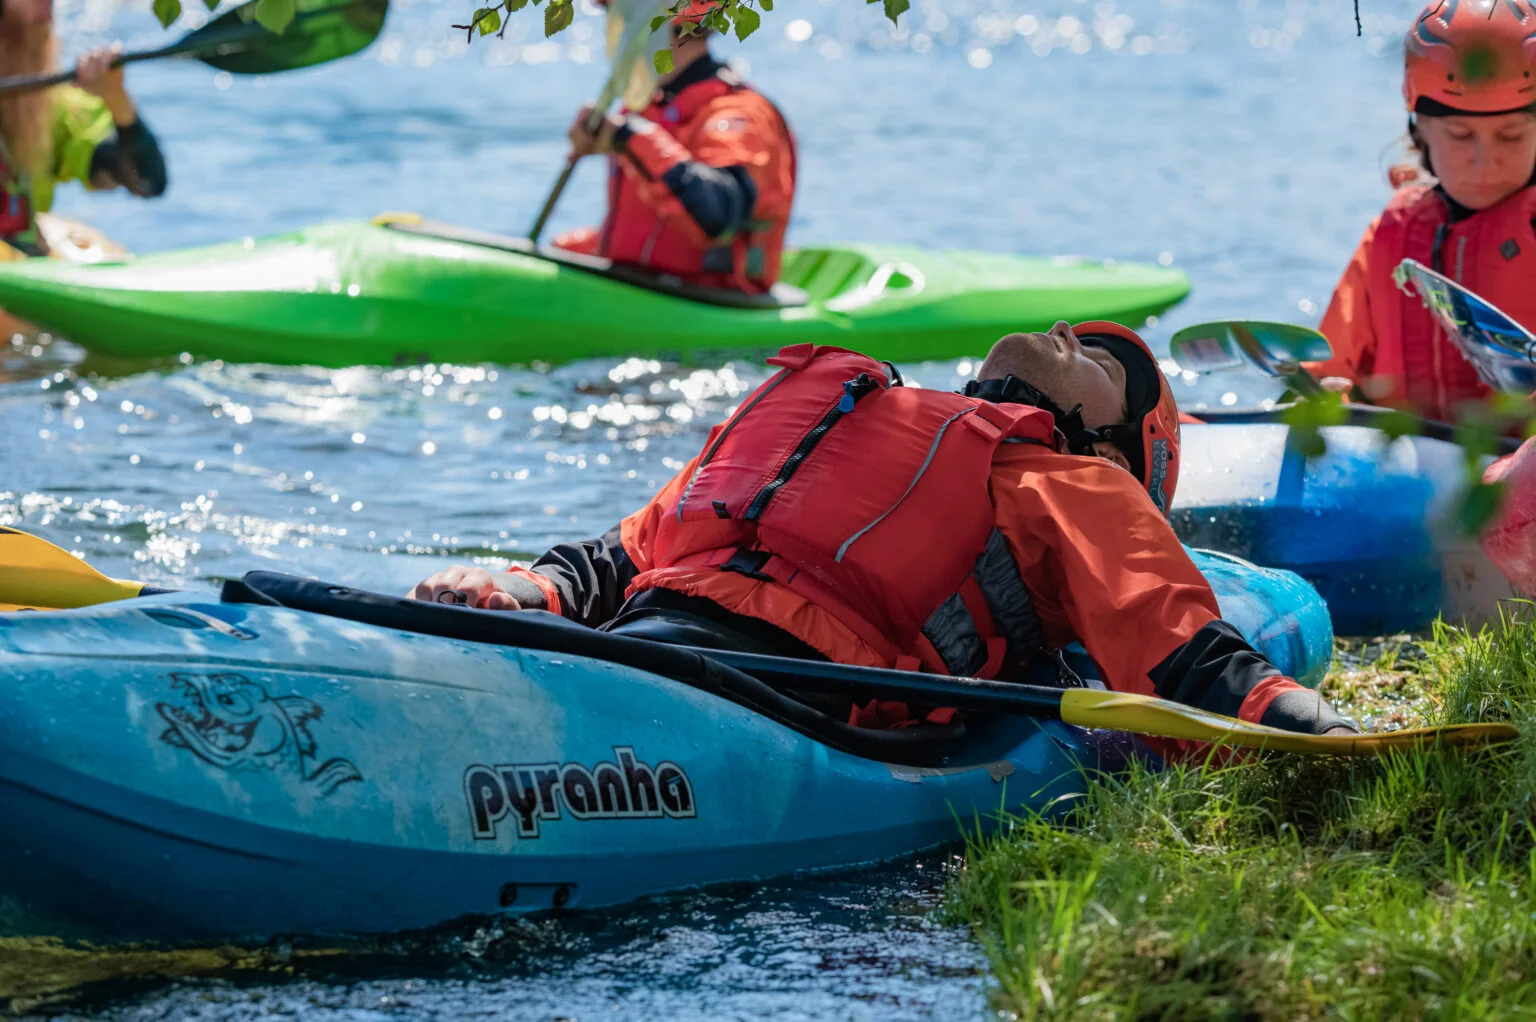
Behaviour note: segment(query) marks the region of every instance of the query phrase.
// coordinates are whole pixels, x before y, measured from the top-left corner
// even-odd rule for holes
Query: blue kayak
[[[1340,635],[1369,635],[1424,629],[1438,616],[1474,627],[1499,615],[1501,602],[1514,596],[1511,587],[1479,547],[1476,538],[1462,535],[1455,525],[1455,512],[1466,489],[1465,453],[1437,423],[1424,435],[1400,438],[1389,445],[1372,424],[1385,410],[1354,406],[1349,424],[1322,429],[1328,453],[1312,462],[1288,443],[1289,430],[1274,411],[1199,412],[1209,423],[1183,427],[1181,472],[1171,520],[1182,541],[1300,574],[1317,588],[1330,609],[1334,630]]]
[[[853,728],[764,683],[723,679],[687,649],[588,631],[547,614],[502,615],[402,601],[303,581],[318,604],[262,605],[266,595],[169,594],[62,612],[0,613],[0,894],[23,904],[29,932],[167,939],[379,932],[429,927],[463,917],[609,905],[669,890],[879,861],[956,840],[962,822],[990,819],[1002,808],[1056,811],[1079,786],[1082,767],[1117,770],[1142,747],[1124,735],[1084,731],[1052,720],[978,715],[954,725],[879,732]],[[1325,608],[1301,579],[1218,556],[1197,555],[1232,620],[1285,671],[1315,684],[1327,667],[1332,645]]]

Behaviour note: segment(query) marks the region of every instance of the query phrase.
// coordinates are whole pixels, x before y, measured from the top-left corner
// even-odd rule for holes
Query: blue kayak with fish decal
[[[788,691],[675,666],[705,660],[682,648],[585,630],[541,612],[512,615],[411,603],[295,579],[314,598],[301,610],[248,580],[213,594],[164,594],[69,611],[0,613],[0,895],[20,905],[25,931],[102,938],[198,939],[382,932],[429,927],[465,917],[603,906],[682,888],[881,861],[957,840],[962,822],[994,820],[999,810],[1059,811],[1080,788],[1082,768],[1116,770],[1145,749],[1131,738],[1033,718],[969,715],[958,724],[879,732],[855,728]],[[1332,657],[1327,611],[1305,581],[1222,556],[1197,554],[1229,618],[1284,671],[1315,685]],[[520,635],[559,631],[569,653],[496,634],[514,618]],[[1091,679],[1093,663],[1080,655],[1075,665]]]

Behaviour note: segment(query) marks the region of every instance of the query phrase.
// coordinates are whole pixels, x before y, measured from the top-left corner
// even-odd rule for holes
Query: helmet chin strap
[[[1139,425],[1120,423],[1091,429],[1083,423],[1081,403],[1067,412],[1037,388],[1025,381],[1009,375],[1001,379],[976,380],[968,381],[962,391],[965,396],[978,398],[993,403],[1018,403],[1040,408],[1053,417],[1057,431],[1061,433],[1069,452],[1077,455],[1092,456],[1097,454],[1094,444],[1108,441],[1124,452],[1127,440],[1139,440]]]

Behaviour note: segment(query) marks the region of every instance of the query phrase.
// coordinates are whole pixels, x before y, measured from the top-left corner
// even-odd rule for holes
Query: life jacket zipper
[[[702,456],[677,502],[675,516],[678,521],[683,521],[683,516],[694,486],[705,467],[709,465],[713,458],[740,420],[790,375],[791,371],[787,368],[781,370],[762,387],[755,397],[733,415],[714,442]]]
[[[772,498],[790,479],[824,436],[844,416],[852,412],[860,399],[880,386],[880,381],[866,372],[842,384],[843,394],[836,403],[802,439],[787,459],[777,475],[756,494],[743,516],[745,520],[756,520],[761,517]]]

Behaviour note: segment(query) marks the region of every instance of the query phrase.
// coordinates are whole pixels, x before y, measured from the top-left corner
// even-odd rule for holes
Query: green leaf
[[[1531,414],[1532,406],[1529,396],[1513,393],[1500,392],[1493,395],[1488,403],[1499,416],[1510,419],[1523,418]]]
[[[295,15],[295,0],[259,0],[255,9],[255,20],[274,34],[282,34],[293,20]]]
[[[1421,429],[1421,420],[1411,412],[1401,409],[1396,409],[1377,418],[1374,424],[1390,441],[1406,436],[1417,435]]]
[[[1504,495],[1503,483],[1487,483],[1479,481],[1465,495],[1458,509],[1457,516],[1459,528],[1464,536],[1471,537],[1478,535],[1494,518],[1501,508]]]
[[[518,12],[527,6],[529,0],[504,0],[504,6],[509,15]]]
[[[163,27],[167,27],[179,17],[182,11],[182,6],[180,0],[153,0],[153,12]]]
[[[546,37],[551,37],[568,27],[574,19],[574,8],[570,0],[552,0],[545,11],[545,31]]]
[[[1347,411],[1339,395],[1328,393],[1303,401],[1299,401],[1283,412],[1281,418],[1290,428],[1287,444],[1311,460],[1325,454],[1327,449],[1326,440],[1320,431],[1323,427],[1339,425],[1347,421]]]
[[[757,30],[760,25],[761,17],[755,10],[745,6],[737,6],[731,9],[731,15],[734,21],[735,33],[739,40],[744,40]]]
[[[759,0],[759,4],[765,12],[773,12],[773,0]]]
[[[1327,453],[1327,443],[1319,428],[1315,425],[1306,424],[1291,427],[1287,440],[1288,445],[1303,455],[1306,459],[1311,460],[1321,457]]]
[[[1484,416],[1469,415],[1459,422],[1454,434],[1455,442],[1462,447],[1469,470],[1476,469],[1477,475],[1481,472],[1480,461],[1483,457],[1494,453],[1498,445],[1498,433],[1493,424]]]
[[[663,75],[670,73],[674,68],[674,60],[672,52],[668,49],[656,51],[653,58],[653,64],[655,69],[658,74]]]
[[[653,33],[657,31],[670,20],[670,15],[664,14],[651,19],[650,30]]]
[[[215,10],[219,7],[222,0],[203,0],[206,8],[210,11]]]
[[[910,7],[910,0],[883,0],[884,11],[886,16],[892,23],[896,23],[900,15],[906,12]]]
[[[499,30],[501,23],[500,8],[483,8],[476,11],[472,22],[477,28],[481,36],[489,35]]]

